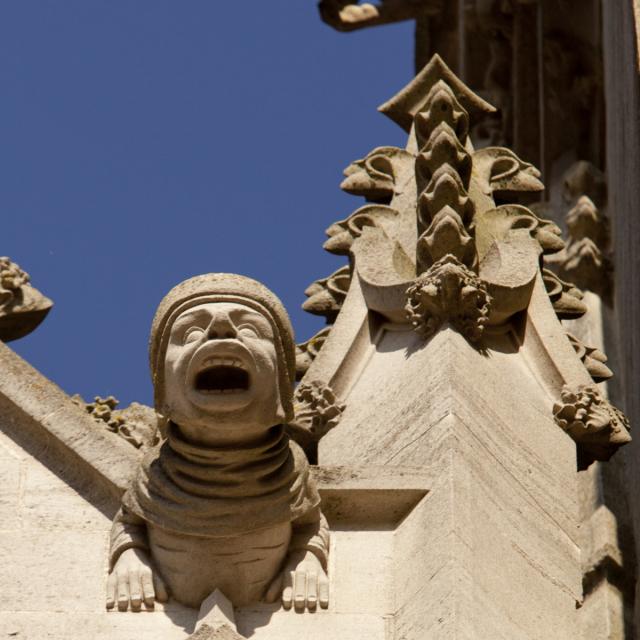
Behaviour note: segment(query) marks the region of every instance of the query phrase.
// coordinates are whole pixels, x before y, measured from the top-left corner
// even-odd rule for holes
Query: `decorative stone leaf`
[[[347,294],[351,279],[349,266],[347,265],[339,269],[330,276],[326,278],[318,280],[313,283],[304,291],[308,298],[302,306],[304,310],[312,314],[326,316],[327,322],[332,323],[335,319]]]
[[[331,330],[331,326],[324,328],[305,342],[296,345],[296,380],[300,380],[306,372],[322,347]]]
[[[613,377],[613,373],[606,365],[608,358],[602,351],[594,347],[589,347],[572,334],[567,332],[567,336],[577,354],[596,383],[601,382]]]
[[[114,396],[103,398],[97,395],[92,403],[86,403],[80,395],[75,395],[71,398],[77,405],[85,409],[98,423],[106,425],[107,429],[116,434],[135,447],[138,448],[151,446],[157,442],[158,433],[157,426],[157,417],[153,409],[137,403],[133,403],[124,410],[116,410],[119,402]]]
[[[371,201],[388,203],[394,194],[397,179],[414,161],[414,156],[405,150],[397,147],[386,146],[375,148],[362,159],[357,160],[350,164],[344,171],[345,178],[339,187],[350,194],[362,196]]]
[[[487,147],[474,152],[473,159],[474,173],[481,186],[483,192],[487,195],[501,194],[505,192],[535,192],[544,190],[544,186],[540,179],[541,173],[531,164],[523,161],[511,150],[501,147]]]
[[[36,289],[31,286],[29,275],[7,257],[0,257],[0,340],[7,342],[21,338],[33,331],[44,319],[52,307],[53,303]]]
[[[367,205],[357,210],[347,218],[333,224],[326,230],[326,234],[329,238],[323,245],[324,249],[336,255],[348,255],[353,241],[361,235],[363,228],[368,226],[384,228],[385,224],[390,222],[398,216],[398,210],[384,205]]]
[[[484,284],[479,277],[451,254],[437,261],[428,271],[417,278],[407,291],[407,303],[405,308],[409,320],[420,335],[427,340],[445,323],[449,322],[472,342],[476,342],[480,340],[489,315],[491,301]]]
[[[587,307],[582,301],[584,294],[574,285],[561,279],[551,270],[544,268],[542,271],[543,280],[548,294],[554,309],[559,319],[572,319],[580,317],[587,312]]]
[[[297,387],[294,398],[294,420],[286,426],[290,436],[302,447],[312,463],[317,462],[317,442],[329,431],[338,425],[346,405],[338,400],[330,387],[322,382],[315,380],[302,383]]]
[[[565,386],[561,393],[561,401],[556,403],[553,408],[554,418],[557,424],[575,440],[583,451],[583,464],[590,460],[608,460],[618,448],[631,440],[629,432],[630,426],[626,416],[606,399],[595,386],[581,385],[576,390]]]
[[[459,215],[448,206],[444,206],[436,215],[426,231],[419,237],[417,245],[417,256],[419,264],[432,264],[449,254],[455,256],[462,264],[471,264],[475,256],[474,245]]]

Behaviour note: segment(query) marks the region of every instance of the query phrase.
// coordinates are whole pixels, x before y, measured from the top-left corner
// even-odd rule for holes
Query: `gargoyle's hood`
[[[287,313],[281,302],[272,292],[259,282],[241,275],[222,273],[212,273],[193,277],[175,286],[162,300],[157,310],[152,324],[149,347],[150,364],[154,393],[154,401],[156,409],[161,411],[163,405],[164,383],[164,361],[172,324],[182,312],[197,305],[214,302],[228,302],[242,304],[254,309],[268,319],[273,329],[277,358],[278,386],[286,421],[290,421],[293,416],[292,394],[295,377],[295,346],[291,324]]]

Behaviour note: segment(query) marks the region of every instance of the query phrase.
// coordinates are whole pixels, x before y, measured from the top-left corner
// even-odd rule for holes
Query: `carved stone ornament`
[[[382,0],[378,3],[372,4],[367,2],[359,3],[346,0],[321,0],[318,6],[323,20],[338,31],[348,31],[412,19],[422,15],[434,15],[440,12],[443,4],[442,0]]]
[[[608,358],[601,350],[586,345],[571,333],[567,333],[567,336],[578,356],[595,382],[602,382],[612,377],[613,373],[606,364]]]
[[[0,257],[0,340],[7,342],[21,338],[33,331],[44,319],[50,310],[53,303],[30,285],[30,276],[7,257]]]
[[[77,405],[85,409],[98,423],[106,425],[107,429],[117,435],[136,448],[145,448],[158,443],[157,418],[154,411],[148,407],[135,403],[123,410],[117,410],[119,401],[111,395],[105,398],[96,395],[93,403],[86,403],[80,395],[75,395],[71,398]]]
[[[208,274],[187,280],[170,291],[159,306],[151,330],[150,359],[156,410],[167,422],[166,437],[144,456],[137,476],[124,496],[111,531],[110,572],[107,588],[107,608],[136,609],[170,597],[195,609],[218,590],[236,606],[281,598],[285,608],[301,609],[328,606],[327,564],[329,533],[306,457],[300,447],[289,440],[283,425],[293,418],[293,383],[295,375],[295,348],[289,318],[280,301],[258,281],[230,274]],[[91,411],[106,418],[116,402],[110,397],[93,406]],[[284,588],[292,571],[306,577],[294,590]]]
[[[315,315],[321,315],[325,317],[328,323],[332,323],[339,312],[349,287],[351,276],[349,267],[346,266],[339,269],[328,277],[314,282],[305,290],[305,294],[308,298],[302,306],[304,310]]]
[[[600,296],[607,303],[611,304],[613,292],[613,267],[610,255],[610,240],[609,221],[604,211],[607,195],[607,187],[604,174],[590,162],[580,161],[573,164],[565,174],[564,181],[563,196],[569,207],[565,220],[567,228],[567,245],[564,251],[560,252],[548,262],[558,270],[561,277],[571,280],[583,289],[592,291]]]
[[[322,347],[331,330],[330,326],[324,328],[305,342],[296,345],[296,380],[300,380],[304,375]]]
[[[555,311],[559,319],[574,319],[583,316],[587,311],[587,307],[582,301],[584,294],[573,284],[562,279],[549,269],[546,268],[542,270],[543,279],[546,289]]]
[[[417,332],[426,339],[432,336],[445,322],[449,322],[472,342],[476,342],[480,339],[489,315],[490,299],[485,286],[477,276],[453,256],[449,255],[442,258],[412,284],[407,291],[407,302],[406,306],[407,316]]]
[[[630,426],[626,416],[609,402],[595,386],[582,385],[575,389],[565,387],[561,393],[561,401],[555,404],[553,410],[555,419],[558,425],[572,437],[578,444],[583,453],[583,457],[592,460],[608,460],[618,448],[631,440],[629,432]]]
[[[387,146],[375,148],[362,159],[357,160],[350,164],[344,171],[345,178],[339,187],[350,194],[363,196],[369,201],[387,204],[393,196],[408,166],[413,167],[414,157],[402,148]]]
[[[312,458],[316,457],[314,445],[333,428],[337,426],[346,405],[338,401],[332,389],[324,383],[316,380],[302,383],[296,388],[294,399],[294,418],[287,426],[290,435]]]

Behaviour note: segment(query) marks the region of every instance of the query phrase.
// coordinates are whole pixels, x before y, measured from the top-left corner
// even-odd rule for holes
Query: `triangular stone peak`
[[[411,128],[414,118],[418,112],[422,110],[430,92],[438,82],[442,82],[452,89],[456,98],[471,117],[475,118],[483,114],[489,114],[495,112],[495,108],[471,91],[451,70],[445,63],[440,56],[436,54],[416,77],[394,97],[379,107],[379,111],[386,115],[408,132]]]
[[[343,189],[370,202],[328,229],[327,251],[349,255],[350,281],[334,321],[323,332],[321,346],[307,362],[300,387],[322,390],[312,401],[299,394],[296,432],[321,467],[377,466],[399,477],[406,465],[429,473],[429,491],[394,533],[394,570],[383,579],[396,598],[388,611],[396,637],[413,638],[575,638],[575,611],[582,601],[582,569],[579,543],[578,469],[609,458],[630,439],[628,421],[598,387],[602,372],[561,323],[584,314],[583,293],[554,273],[551,257],[565,248],[559,227],[517,201],[514,194],[541,191],[540,171],[505,147],[474,148],[468,132],[492,107],[464,85],[436,55],[414,80],[380,109],[410,133],[406,150],[380,147],[348,166]]]

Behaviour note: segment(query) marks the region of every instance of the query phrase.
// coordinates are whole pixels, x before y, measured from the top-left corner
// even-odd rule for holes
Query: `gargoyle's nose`
[[[232,339],[237,337],[237,331],[227,312],[222,311],[215,314],[210,323],[207,329],[207,339],[211,340],[224,339]]]

